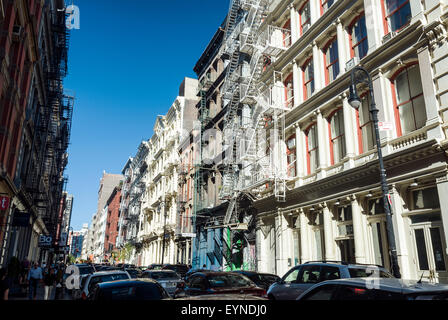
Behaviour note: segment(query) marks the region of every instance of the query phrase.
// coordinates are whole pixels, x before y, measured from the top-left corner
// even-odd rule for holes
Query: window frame
[[[399,32],[403,29],[410,24],[410,21],[402,25],[397,29],[392,31],[390,26],[389,28],[389,24],[390,20],[387,19],[390,18],[390,17],[400,10],[408,3],[410,7],[410,0],[408,0],[402,4],[394,10],[389,14],[387,14],[387,5],[385,2],[389,0],[382,0],[381,2],[381,6],[383,18],[384,35],[386,35],[390,33],[391,32]],[[411,14],[412,16],[412,12],[411,10]]]
[[[298,11],[299,16],[299,20],[300,34],[302,36],[304,32],[303,31],[303,27],[308,24],[308,28],[305,32],[311,27],[311,7],[310,0],[305,0],[305,1],[300,7]],[[307,6],[308,4],[308,8],[309,18],[303,22],[302,21],[302,13],[304,12],[305,6]]]
[[[324,62],[325,70],[325,81],[326,85],[327,85],[337,79],[338,75],[339,75],[341,70],[339,63],[338,41],[337,36],[338,35],[334,35],[325,45],[322,49]],[[335,44],[336,46],[336,53],[337,57],[335,60],[331,61],[327,61],[327,58],[331,59],[331,56],[329,51],[331,46]],[[334,67],[337,63],[338,71],[335,77],[335,78],[330,81],[330,72],[329,68]]]
[[[292,109],[294,105],[294,95],[293,76],[293,72],[291,72],[285,79],[283,82],[284,88],[284,96],[285,100],[284,104],[286,108],[288,108]],[[288,90],[288,85],[290,84],[291,86],[291,90]],[[288,99],[288,94],[289,92],[291,96]]]
[[[296,135],[295,133],[291,135],[286,139],[286,146],[287,166],[287,176],[290,177],[296,177],[297,175],[297,150]],[[294,140],[294,147],[290,149],[288,145],[289,140]],[[292,153],[294,155],[294,159],[291,163],[289,157]],[[294,175],[290,175],[290,171],[292,167],[294,170]],[[290,165],[294,164],[294,166],[293,167]]]
[[[305,131],[305,141],[307,160],[307,174],[309,175],[314,174],[319,166],[319,148],[318,137],[316,137],[317,143],[317,147],[314,147],[311,151],[309,148],[309,134],[312,129],[315,128],[315,135],[318,136],[317,126],[317,122],[313,122],[313,123],[309,125]],[[311,171],[311,161],[310,154],[312,151],[316,151],[317,164],[315,169],[312,173]]]
[[[309,57],[309,59],[308,57],[302,65],[301,70],[302,68],[303,86],[303,101],[305,101],[312,96],[315,91],[315,86],[314,79],[315,81],[314,72],[313,56]],[[306,75],[309,70],[307,69],[311,66],[312,66],[313,72],[313,77],[307,80],[306,79]],[[310,96],[308,96],[307,90],[307,86],[310,84],[311,85]]]
[[[355,53],[355,47],[357,47],[363,43],[365,41],[367,41],[367,50],[366,54],[362,57],[358,57],[360,60],[366,56],[368,55],[369,48],[368,44],[368,40],[367,27],[366,28],[366,34],[364,38],[363,38],[355,44],[353,44],[353,35],[352,35],[354,27],[357,22],[364,17],[364,21],[365,19],[365,13],[364,9],[361,13],[352,20],[347,29],[349,37],[350,51],[351,58],[353,58],[356,56]]]
[[[394,110],[396,129],[397,136],[399,137],[403,136],[403,130],[401,122],[399,107],[405,105],[410,102],[411,102],[414,117],[414,121],[415,129],[412,131],[418,130],[415,120],[415,113],[414,109],[413,100],[422,96],[424,97],[423,87],[423,83],[421,83],[422,87],[422,92],[415,96],[411,96],[410,87],[409,76],[407,76],[408,80],[408,87],[410,99],[402,103],[398,104],[397,92],[395,81],[398,77],[398,76],[404,72],[408,73],[408,69],[415,67],[419,68],[419,65],[417,61],[413,61],[398,69],[390,78],[392,95]],[[426,110],[426,105],[424,102],[424,106]],[[420,76],[420,82],[421,80],[421,74]],[[420,70],[417,71],[420,73]],[[409,132],[405,134],[409,134]]]
[[[365,98],[368,100],[368,113],[369,121],[365,122],[366,123],[361,124],[359,108],[356,111],[356,122],[357,126],[358,140],[359,154],[364,154],[362,153],[367,152],[375,149],[376,145],[375,140],[374,125],[371,112],[370,113],[370,108],[371,98],[368,90],[360,95],[361,101]],[[372,148],[367,150],[364,150],[363,139],[364,136],[362,131],[364,127],[369,126],[367,125],[371,125],[370,131],[372,136],[372,142],[373,140]],[[362,108],[362,105],[359,107]]]
[[[345,137],[346,133],[345,132],[345,128],[343,128],[344,132],[336,137],[332,137],[331,126],[332,121],[337,113],[342,112],[342,119],[343,123],[345,121],[343,113],[343,108],[344,107],[340,106],[330,113],[331,114],[327,117],[328,127],[329,138],[330,150],[330,157],[331,165],[335,165],[335,163],[334,144],[336,140],[341,139],[342,143],[344,146],[344,155],[340,157],[342,158],[336,163],[340,163],[347,153],[346,146]]]

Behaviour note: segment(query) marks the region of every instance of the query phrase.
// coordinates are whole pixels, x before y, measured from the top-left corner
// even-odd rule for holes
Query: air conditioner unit
[[[382,42],[383,44],[390,40],[391,39],[396,35],[396,32],[394,31],[392,31],[390,32],[384,36],[383,37]]]
[[[359,61],[359,58],[357,57],[353,57],[353,58],[346,62],[345,72],[346,70],[346,72],[352,69],[357,65],[358,65]]]

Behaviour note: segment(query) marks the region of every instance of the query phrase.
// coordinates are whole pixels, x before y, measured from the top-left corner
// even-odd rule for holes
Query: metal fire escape
[[[285,130],[285,115],[290,105],[280,97],[283,87],[281,74],[275,72],[269,85],[259,82],[266,58],[273,62],[290,44],[290,30],[263,25],[263,21],[268,12],[270,0],[231,0],[224,42],[222,49],[230,59],[222,90],[223,104],[225,108],[223,145],[225,153],[223,176],[223,185],[219,197],[229,203],[223,223],[227,230],[223,255],[230,264],[232,259],[233,238],[236,236],[235,231],[244,229],[239,212],[238,203],[242,195],[258,191],[262,188],[273,187],[273,192],[278,202],[285,202],[286,182],[287,178],[284,158]]]

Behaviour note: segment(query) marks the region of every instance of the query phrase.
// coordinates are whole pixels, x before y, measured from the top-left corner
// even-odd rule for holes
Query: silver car
[[[281,280],[271,285],[267,292],[269,300],[294,300],[305,291],[316,284],[328,280],[332,280],[344,278],[356,278],[374,276],[381,278],[394,278],[384,267],[372,265],[354,264],[350,264],[342,262],[308,262],[301,265],[295,266],[284,275]]]
[[[144,278],[148,278],[156,280],[169,294],[173,296],[178,288],[183,286],[184,282],[179,275],[175,272],[171,270],[146,270],[141,277]]]

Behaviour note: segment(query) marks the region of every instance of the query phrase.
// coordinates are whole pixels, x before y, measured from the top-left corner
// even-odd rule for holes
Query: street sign
[[[0,196],[0,211],[3,211],[8,209],[10,202],[10,197],[6,196]]]
[[[394,127],[393,122],[378,122],[378,126],[380,131],[390,131],[394,129]]]
[[[182,233],[181,236],[184,237],[188,237],[195,238],[196,236],[196,234],[194,233]]]

